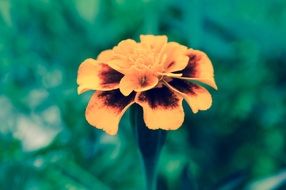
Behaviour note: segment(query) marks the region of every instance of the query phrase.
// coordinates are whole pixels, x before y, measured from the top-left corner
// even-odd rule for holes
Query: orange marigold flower
[[[79,94],[89,90],[96,90],[90,100],[86,110],[86,118],[89,124],[98,128],[102,129],[112,136],[118,132],[118,125],[123,114],[132,104],[137,103],[143,108],[145,125],[151,129],[158,129],[173,130],[178,128],[182,125],[184,118],[184,113],[181,100],[185,99],[194,113],[199,111],[208,109],[212,103],[212,99],[210,94],[204,87],[200,86],[197,82],[206,84],[217,89],[214,79],[214,73],[212,64],[207,55],[201,51],[188,48],[175,42],[167,42],[167,36],[140,35],[140,43],[130,39],[122,41],[112,49],[104,51],[95,59],[88,58],[79,66],[77,82]]]

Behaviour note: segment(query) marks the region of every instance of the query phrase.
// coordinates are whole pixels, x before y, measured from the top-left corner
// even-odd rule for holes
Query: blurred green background
[[[158,182],[158,189],[196,189],[209,190],[216,189],[229,190],[238,189],[257,190],[286,189],[286,129],[286,0],[232,0],[58,0],[0,0],[0,189],[7,190],[94,189],[99,190],[112,189],[121,190],[144,189],[144,178],[135,138],[126,113],[122,119],[118,136],[111,137],[88,125],[83,114],[92,91],[78,97],[76,90],[76,77],[79,64],[88,57],[96,57],[100,51],[111,48],[123,39],[132,38],[138,40],[139,34],[167,34],[169,39],[206,52],[213,62],[219,91],[210,90],[213,95],[213,104],[212,109],[193,115],[187,105],[184,125],[178,130],[170,132],[160,158]]]

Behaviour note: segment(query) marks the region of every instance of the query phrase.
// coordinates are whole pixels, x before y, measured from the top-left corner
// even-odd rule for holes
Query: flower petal
[[[97,60],[104,63],[112,60],[113,58],[114,60],[114,54],[113,50],[107,49],[109,50],[105,50],[100,53],[97,57]]]
[[[180,72],[177,73],[182,73],[182,77],[176,77],[179,78],[189,80],[199,81],[208,85],[214,88],[215,89],[217,89],[216,82],[215,84],[214,77],[214,72],[212,64],[210,60],[207,55],[203,52],[198,50],[189,49],[188,52],[188,56],[189,58],[187,66]]]
[[[206,110],[211,106],[212,102],[212,98],[209,92],[204,88],[196,84],[186,81],[178,79],[174,79],[168,83],[165,83],[169,88],[181,94],[187,102],[191,108],[194,113],[196,113],[200,110]]]
[[[130,63],[129,63],[127,54],[119,54],[114,52],[116,51],[112,50],[105,50],[98,55],[97,59],[98,61],[107,65],[113,69],[119,72],[124,74],[129,67],[130,67]]]
[[[127,97],[122,95],[119,90],[114,90],[110,91],[96,91],[91,98],[86,109],[86,118],[89,124],[97,128],[102,129],[107,133],[111,135],[115,135],[116,134],[118,130],[118,126],[121,118],[130,105],[132,105],[134,101],[135,93],[133,93],[128,96]]]
[[[120,73],[110,67],[106,64],[103,64],[91,58],[86,60],[80,65],[78,72],[77,83],[79,85],[78,89],[78,93],[80,94],[88,90],[99,90],[104,91],[108,90],[117,89],[120,81],[123,76],[124,75]]]
[[[173,72],[177,71],[182,70],[186,67],[188,63],[188,59],[189,59],[186,53],[187,53],[187,47],[179,44],[175,42],[169,42],[166,46],[164,52],[165,55],[167,55],[167,57],[164,64],[165,70],[165,72]]]
[[[184,118],[184,113],[182,105],[182,100],[183,98],[176,93],[172,91],[165,86],[160,88],[156,88],[146,91],[142,92],[138,95],[136,99],[136,103],[137,103],[143,107],[144,116],[144,120],[147,127],[151,129],[157,129],[174,130],[178,128],[182,125]]]
[[[119,54],[120,55],[125,55],[133,52],[135,48],[139,45],[135,41],[131,39],[129,39],[121,41],[118,45],[113,48],[113,49],[115,56]]]
[[[132,57],[130,60],[130,56],[133,55],[137,48],[138,48],[138,44],[133,40],[129,39],[121,41],[117,46],[115,46],[112,50],[108,50],[103,53],[103,54],[98,57],[101,59],[103,59],[107,61],[105,63],[109,65],[112,68],[124,74],[127,72],[132,65],[133,64]],[[111,58],[110,59],[107,57],[111,56]]]
[[[136,69],[132,70],[130,70],[130,74],[125,75],[121,80],[119,86],[120,90],[123,95],[127,96],[133,91],[139,92],[148,90],[156,86],[157,85],[159,80],[158,80],[157,76],[156,76],[151,73],[147,71],[135,71]]]
[[[167,44],[167,36],[163,35],[159,36],[149,35],[140,35],[140,40],[142,45],[152,49],[155,53],[156,52],[160,51],[162,47],[166,44]]]

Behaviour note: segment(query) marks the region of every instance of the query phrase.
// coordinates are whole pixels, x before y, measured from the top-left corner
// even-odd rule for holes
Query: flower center
[[[139,70],[150,70],[150,71],[155,73],[158,72],[162,72],[162,66],[165,59],[165,56],[161,53],[163,52],[157,52],[152,49],[146,48],[138,47],[132,51],[128,56],[128,61],[130,61],[131,65]]]
[[[172,81],[173,79],[171,77],[160,75],[159,77],[159,81],[157,85],[155,86],[158,88],[159,88],[163,87],[165,82],[167,82],[167,83]]]

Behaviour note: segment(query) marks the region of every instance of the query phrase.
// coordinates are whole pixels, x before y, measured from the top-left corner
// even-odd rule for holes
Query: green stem
[[[166,131],[160,130],[151,130],[147,128],[143,119],[143,112],[142,108],[138,105],[133,105],[132,108],[131,114],[132,123],[134,127],[139,149],[140,152],[143,160],[144,167],[146,179],[146,186],[147,190],[155,190],[157,185],[157,165],[162,147],[163,147],[166,137]]]

